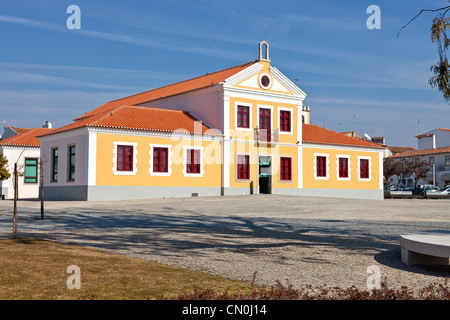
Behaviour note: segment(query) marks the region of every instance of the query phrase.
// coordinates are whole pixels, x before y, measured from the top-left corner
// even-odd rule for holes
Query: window
[[[249,155],[238,155],[237,158],[237,179],[247,180],[250,179],[250,172]]]
[[[197,149],[187,149],[186,152],[187,159],[186,166],[186,173],[190,174],[200,174],[200,153],[201,151]]]
[[[74,146],[69,146],[68,153],[68,159],[69,163],[67,164],[69,165],[68,170],[68,181],[75,181],[75,153],[76,147]]]
[[[290,132],[291,130],[291,112],[286,110],[280,110],[280,131],[285,132]]]
[[[360,179],[369,179],[369,159],[360,159]]]
[[[429,164],[432,165],[435,163],[435,158],[433,157],[429,157]]]
[[[24,183],[37,183],[38,181],[38,159],[36,158],[25,158],[25,164],[24,179]]]
[[[153,147],[153,172],[162,172],[167,173],[168,171],[168,164],[169,152],[168,148],[157,147]]]
[[[326,177],[327,175],[327,169],[326,171],[327,164],[327,160],[326,156],[317,156],[316,159],[316,177]]]
[[[117,171],[133,171],[133,146],[129,146],[119,145],[117,147]]]
[[[348,158],[340,157],[339,160],[339,178],[348,178],[349,176],[349,171]]]
[[[450,156],[445,156],[445,166],[450,166]]]
[[[53,182],[57,182],[58,180],[58,148],[53,148],[52,151],[52,164],[51,181]]]
[[[280,160],[280,180],[287,181],[293,180],[292,179],[292,158],[288,157],[281,157]]]
[[[249,113],[249,106],[238,105],[237,108],[237,127],[240,128],[250,128]]]
[[[270,84],[270,80],[268,76],[265,75],[261,77],[261,83],[263,87],[268,87]]]

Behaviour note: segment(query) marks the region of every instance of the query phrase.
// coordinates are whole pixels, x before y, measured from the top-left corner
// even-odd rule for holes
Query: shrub
[[[346,288],[322,286],[315,287],[308,285],[299,289],[294,289],[292,285],[288,283],[284,285],[278,280],[273,287],[257,287],[254,285],[255,273],[252,283],[251,291],[246,293],[240,292],[231,293],[227,290],[224,292],[217,292],[211,289],[206,289],[200,290],[195,287],[193,292],[180,295],[174,299],[179,300],[450,300],[450,289],[447,278],[441,283],[432,283],[421,289],[414,291],[403,285],[400,289],[389,288],[385,280],[381,282],[380,288],[371,290],[362,290],[354,286]]]

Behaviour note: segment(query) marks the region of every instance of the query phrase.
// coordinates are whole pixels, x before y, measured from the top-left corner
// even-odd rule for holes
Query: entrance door
[[[259,128],[264,131],[262,131],[262,140],[265,141],[270,142],[271,140],[271,109],[264,108],[260,108],[259,111]],[[266,134],[263,134],[265,130]],[[266,139],[263,139],[265,135]]]
[[[271,157],[269,156],[260,156],[259,159],[259,193],[262,194],[271,194],[272,171],[271,166]]]

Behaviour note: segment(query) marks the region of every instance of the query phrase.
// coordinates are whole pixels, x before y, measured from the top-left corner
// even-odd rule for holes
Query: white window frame
[[[343,155],[337,154],[339,155],[336,155],[336,176],[337,180],[346,181],[352,180],[351,179],[351,156],[347,155]],[[348,160],[348,176],[347,178],[339,176],[339,159],[342,158],[347,158]]]
[[[253,131],[252,120],[252,106],[254,106],[250,103],[239,102],[235,102],[235,130],[249,131]],[[249,128],[238,127],[237,121],[238,119],[238,106],[244,106],[249,107]]]
[[[150,165],[149,172],[151,176],[171,176],[172,172],[172,145],[154,144],[150,144],[150,149],[149,153],[150,157],[149,164]],[[154,172],[153,169],[153,160],[154,150],[155,146],[157,148],[167,148],[168,150],[168,172]]]
[[[358,173],[357,171],[358,176],[358,180],[361,181],[371,181],[372,179],[372,164],[371,157],[369,156],[358,156]],[[369,160],[369,178],[361,178],[360,161],[361,159],[365,159]]]
[[[204,173],[204,147],[194,146],[183,146],[183,173],[185,177],[203,177]],[[189,149],[200,150],[200,173],[187,173],[187,150]]]
[[[137,149],[138,143],[124,142],[118,142],[114,141],[113,144],[114,144],[113,153],[113,162],[114,166],[113,167],[113,171],[114,175],[136,175],[137,171],[137,155],[138,151]],[[118,171],[117,168],[117,150],[119,145],[122,146],[133,146],[133,171]]]
[[[284,107],[278,107],[278,130],[279,134],[289,135],[293,135],[293,109]],[[281,131],[281,111],[289,111],[290,113],[290,131]]]
[[[314,178],[317,180],[328,180],[329,178],[329,154],[321,153],[314,153]],[[316,161],[318,156],[325,157],[326,157],[326,177],[323,177],[317,176],[317,163]]]

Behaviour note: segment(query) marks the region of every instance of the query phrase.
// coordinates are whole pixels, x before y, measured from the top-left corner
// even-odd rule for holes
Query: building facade
[[[3,136],[7,138],[0,141],[0,151],[8,160],[8,168],[11,174],[10,178],[0,182],[0,198],[9,199],[14,199],[14,164],[17,163],[18,171],[18,199],[33,199],[39,197],[40,173],[39,175],[40,151],[40,145],[37,136],[52,131],[52,128],[41,128],[39,127],[30,129],[24,128],[7,127]]]
[[[98,200],[207,195],[278,194],[383,199],[382,163],[384,148],[377,144],[351,137],[310,124],[310,108],[303,104],[306,94],[270,63],[268,43],[261,42],[259,59],[248,63],[106,103],[78,118],[74,122],[51,133],[39,137],[41,144],[41,156],[46,159],[45,196],[51,200]]]

